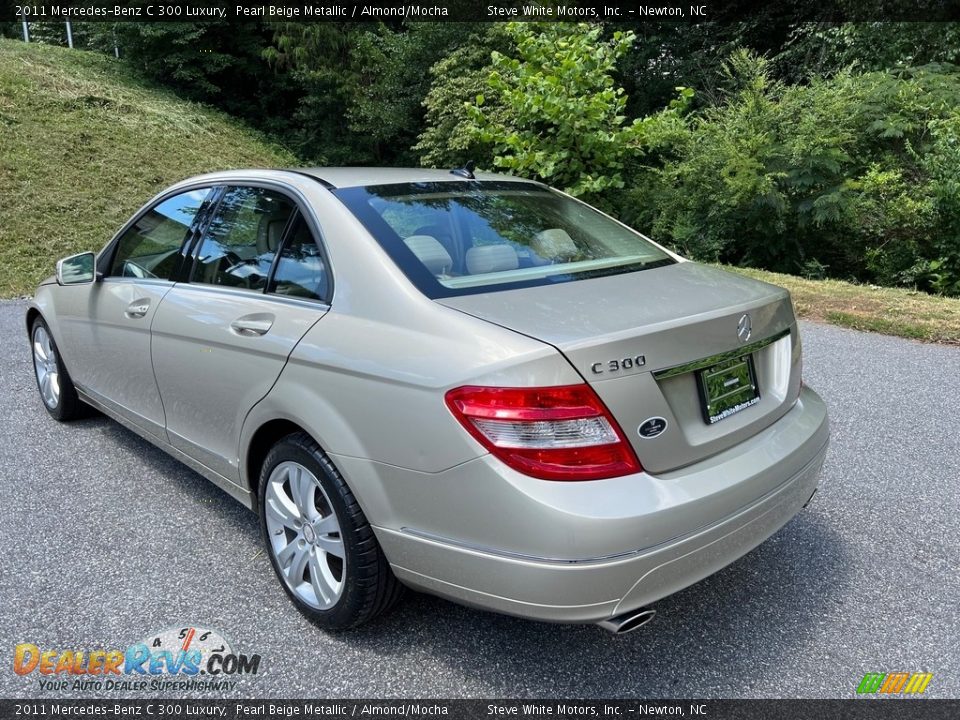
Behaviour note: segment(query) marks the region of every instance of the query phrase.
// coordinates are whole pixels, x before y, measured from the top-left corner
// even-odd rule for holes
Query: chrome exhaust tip
[[[656,616],[656,611],[649,608],[640,608],[602,621],[596,624],[600,627],[614,634],[620,635],[628,633],[638,629],[650,622]]]

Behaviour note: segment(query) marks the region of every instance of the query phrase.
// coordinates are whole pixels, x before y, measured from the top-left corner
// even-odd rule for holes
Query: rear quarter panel
[[[240,439],[241,459],[258,429],[271,420],[286,419],[306,429],[332,458],[352,458],[434,474],[487,453],[450,414],[443,397],[447,390],[464,384],[535,385],[581,383],[581,377],[552,346],[435,303],[419,292],[341,202],[313,180],[294,181],[310,201],[330,258],[335,287],[330,312],[300,340],[272,390],[247,415]],[[377,473],[350,474],[347,479],[370,520],[375,522],[377,498],[385,499]],[[241,460],[242,483],[253,489],[257,483]]]

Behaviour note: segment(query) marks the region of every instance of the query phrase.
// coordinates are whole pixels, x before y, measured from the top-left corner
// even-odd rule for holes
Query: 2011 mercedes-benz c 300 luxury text
[[[618,633],[634,629],[653,616],[647,605],[709,575],[748,552],[789,521],[812,498],[829,439],[825,405],[801,380],[801,341],[788,292],[779,288],[686,260],[585,204],[538,183],[468,170],[334,169],[229,171],[192,178],[167,189],[144,206],[98,254],[84,253],[60,260],[56,275],[39,285],[26,317],[40,397],[54,419],[71,420],[92,405],[176,457],[259,514],[265,549],[292,603],[324,628],[340,629],[366,622],[394,603],[403,585],[490,610],[543,620],[599,624]]]

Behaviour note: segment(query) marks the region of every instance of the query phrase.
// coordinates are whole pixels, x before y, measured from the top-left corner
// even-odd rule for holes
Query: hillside
[[[80,250],[99,250],[118,228],[148,197],[173,182],[204,171],[247,166],[289,166],[298,163],[292,155],[221,112],[177,98],[165,90],[151,86],[112,58],[91,53],[0,39],[0,268],[0,299],[30,294],[39,280],[53,272],[56,259]],[[836,281],[814,281],[756,270],[729,268],[791,289],[799,317],[850,327],[928,341],[960,344],[960,299],[939,297],[907,289],[881,288]]]
[[[0,298],[30,294],[38,281],[52,272],[57,258],[83,250],[99,250],[124,220],[156,192],[175,181],[205,171],[247,166],[288,166],[296,163],[293,156],[221,113],[177,98],[168,92],[148,86],[111,58],[87,52],[0,39],[0,268]]]

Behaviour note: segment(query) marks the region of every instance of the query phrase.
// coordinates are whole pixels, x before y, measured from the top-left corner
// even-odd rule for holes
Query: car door
[[[204,211],[212,188],[204,187],[179,192],[161,199],[137,215],[100,256],[97,268],[103,279],[84,287],[85,293],[59,297],[56,308],[64,346],[70,348],[71,373],[78,388],[90,397],[153,435],[165,440],[165,415],[152,368],[150,327],[161,301],[171,288]]]
[[[178,284],[165,296],[152,325],[152,356],[155,375],[166,412],[166,426],[170,444],[232,482],[239,482],[238,461],[239,434],[246,414],[272,387],[298,340],[328,311],[329,272],[312,223],[291,197],[279,189],[251,185],[226,187],[193,254],[190,281]]]

